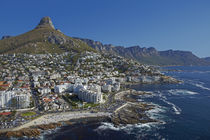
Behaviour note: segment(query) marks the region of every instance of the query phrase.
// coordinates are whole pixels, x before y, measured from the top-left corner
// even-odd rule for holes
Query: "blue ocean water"
[[[168,67],[163,69],[180,70],[178,71],[173,71],[165,72],[166,75],[172,76],[176,78],[184,81],[184,83],[180,84],[147,85],[137,85],[130,87],[137,90],[145,91],[149,91],[154,94],[150,96],[139,97],[139,101],[154,104],[158,107],[157,108],[147,113],[152,117],[161,120],[161,123],[140,124],[123,126],[121,127],[114,127],[114,125],[108,122],[95,122],[83,124],[82,123],[75,126],[66,126],[62,128],[55,133],[43,136],[47,139],[54,139],[58,140],[63,139],[69,139],[92,140],[128,140],[143,139],[180,140],[206,140],[210,139],[210,67]]]

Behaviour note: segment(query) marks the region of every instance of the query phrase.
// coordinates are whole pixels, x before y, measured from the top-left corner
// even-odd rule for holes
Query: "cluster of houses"
[[[84,52],[79,54],[71,52],[72,53],[54,54],[18,54],[10,55],[8,54],[0,55],[0,79],[3,83],[0,82],[0,108],[7,108],[12,107],[16,102],[16,108],[25,108],[29,107],[31,100],[36,100],[36,103],[47,110],[62,110],[68,108],[67,103],[62,98],[61,94],[76,94],[80,100],[86,102],[99,103],[103,103],[103,94],[107,93],[120,91],[121,83],[128,82],[132,82],[151,83],[161,81],[162,74],[156,69],[150,66],[140,64],[133,60],[129,60],[122,57],[108,54],[102,54],[91,52]],[[36,96],[32,96],[33,93]]]
[[[16,57],[15,55],[1,55],[0,58],[0,110],[7,109],[20,109],[29,108],[30,106],[31,100],[31,96],[30,81],[28,72],[26,71],[24,66],[22,62],[21,64],[23,58]]]
[[[62,111],[68,109],[69,109],[69,107],[67,103],[61,98],[59,98],[56,94],[54,95],[50,94],[52,95],[48,95],[42,98],[42,101],[41,99],[39,104],[42,105],[43,109],[43,110],[48,111]]]

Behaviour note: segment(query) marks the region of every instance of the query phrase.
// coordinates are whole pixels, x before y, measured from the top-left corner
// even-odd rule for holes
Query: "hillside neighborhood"
[[[163,75],[156,69],[150,66],[140,64],[135,61],[126,59],[118,56],[107,54],[102,54],[91,52],[76,53],[72,52],[73,53],[53,54],[16,54],[10,55],[8,54],[0,55],[0,61],[1,65],[0,74],[0,106],[1,112],[10,111],[25,111],[29,110],[42,111],[62,111],[89,108],[105,103],[109,93],[121,91],[121,85],[128,83],[148,83],[169,82],[170,78]],[[1,127],[5,127],[2,124]]]

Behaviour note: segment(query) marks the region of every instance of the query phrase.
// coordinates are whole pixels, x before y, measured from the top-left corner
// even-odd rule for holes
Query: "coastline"
[[[26,136],[29,137],[36,137],[40,135],[44,130],[55,129],[55,128],[63,126],[64,124],[69,125],[71,125],[73,121],[87,120],[92,119],[106,118],[110,118],[110,113],[101,112],[93,113],[86,111],[77,111],[73,112],[69,112],[55,113],[48,114],[41,116],[38,118],[20,126],[14,128],[6,129],[1,129],[0,132],[0,140],[1,138],[20,137]]]
[[[115,98],[115,101],[123,102],[124,103],[113,112],[111,120],[114,125],[119,125],[136,124],[141,123],[143,124],[153,122],[159,122],[159,120],[156,120],[149,117],[146,112],[155,108],[154,106],[148,103],[140,102],[134,98],[138,96],[150,95],[153,93],[141,91],[137,91],[132,89],[124,91],[115,94],[114,100]]]
[[[115,94],[113,100],[122,102],[124,104],[121,104],[111,112],[102,111],[97,113],[89,111],[79,111],[63,112],[46,114],[39,117],[27,123],[20,126],[18,126],[14,128],[4,129],[0,129],[0,137],[18,137],[25,136],[34,137],[39,136],[42,130],[54,129],[57,127],[59,127],[63,125],[60,123],[64,123],[68,125],[71,125],[71,120],[75,120],[91,118],[97,118],[104,117],[109,118],[114,122],[118,122],[115,124],[127,124],[125,123],[131,124],[140,122],[141,123],[145,123],[153,121],[155,122],[157,120],[152,120],[147,117],[143,114],[146,119],[146,120],[141,121],[137,120],[142,117],[141,116],[144,111],[152,109],[149,107],[151,106],[144,106],[146,105],[140,103],[136,103],[134,100],[129,98],[124,98],[126,97],[125,95],[135,94],[138,95],[149,94],[142,91],[139,91],[134,93],[135,90],[130,89],[126,89]],[[133,110],[132,113],[133,111],[134,116],[129,116],[134,119],[128,120],[119,121],[120,118],[116,117],[120,112],[120,116],[124,118],[125,117],[130,114],[125,113],[129,110]],[[136,111],[134,110],[138,108],[141,108],[142,111]],[[135,83],[130,83],[131,86]],[[139,112],[140,113],[142,114],[138,116]],[[133,100],[135,103],[131,103]],[[32,136],[27,134],[31,134],[32,132]],[[112,119],[114,116],[115,120]],[[122,111],[125,110],[126,112]],[[19,135],[16,134],[18,133]]]
[[[28,128],[32,126],[43,125],[44,123],[44,125],[48,124],[61,122],[66,121],[68,121],[72,119],[77,119],[91,117],[97,117],[106,116],[110,116],[110,113],[101,112],[93,113],[86,111],[76,111],[74,112],[70,112],[54,113],[48,114],[41,116],[40,117],[33,120],[27,123],[17,127],[13,128],[12,128],[8,131],[17,131],[24,128]],[[0,132],[4,131],[5,130],[0,130]]]

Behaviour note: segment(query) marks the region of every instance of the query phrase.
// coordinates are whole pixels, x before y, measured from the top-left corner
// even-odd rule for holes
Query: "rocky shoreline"
[[[147,104],[140,104],[142,103],[136,104],[131,104],[129,103],[119,111],[116,113],[114,113],[111,119],[115,126],[116,125],[121,125],[134,124],[143,123],[158,122],[158,120],[155,120],[150,118],[146,115],[146,111],[153,109],[153,106],[151,106]]]
[[[9,138],[14,137],[19,138],[25,136],[30,138],[37,137],[41,135],[42,131],[47,130],[54,129],[58,127],[60,127],[63,125],[60,123],[54,123],[50,124],[46,124],[34,126],[28,128],[24,128],[20,130],[14,131],[0,132],[0,137],[5,138]]]
[[[124,105],[117,109],[112,115],[111,121],[116,125],[122,125],[133,124],[144,123],[157,122],[159,121],[151,118],[147,115],[147,111],[154,109],[155,107],[156,106],[145,103],[141,103],[137,101],[135,97],[137,96],[150,95],[153,93],[147,92],[137,91],[133,90],[129,90],[117,94],[115,95],[115,99],[120,101],[124,101],[125,102]]]
[[[25,136],[29,138],[34,138],[40,136],[44,131],[49,130],[53,130],[57,128],[57,127],[61,127],[67,125],[73,125],[78,123],[87,123],[90,121],[107,121],[112,123],[116,126],[123,125],[132,124],[145,123],[158,122],[160,121],[151,118],[147,115],[147,111],[151,110],[155,108],[155,106],[147,103],[139,102],[137,97],[141,96],[152,95],[152,93],[150,92],[139,91],[133,90],[125,90],[127,91],[122,91],[114,95],[114,101],[123,103],[120,107],[113,111],[111,116],[102,116],[88,117],[88,116],[80,118],[73,118],[65,121],[61,121],[54,123],[46,124],[42,124],[31,126],[27,128],[23,128],[19,130],[16,130],[0,131],[0,139],[3,138],[3,139],[15,137],[19,138]]]

